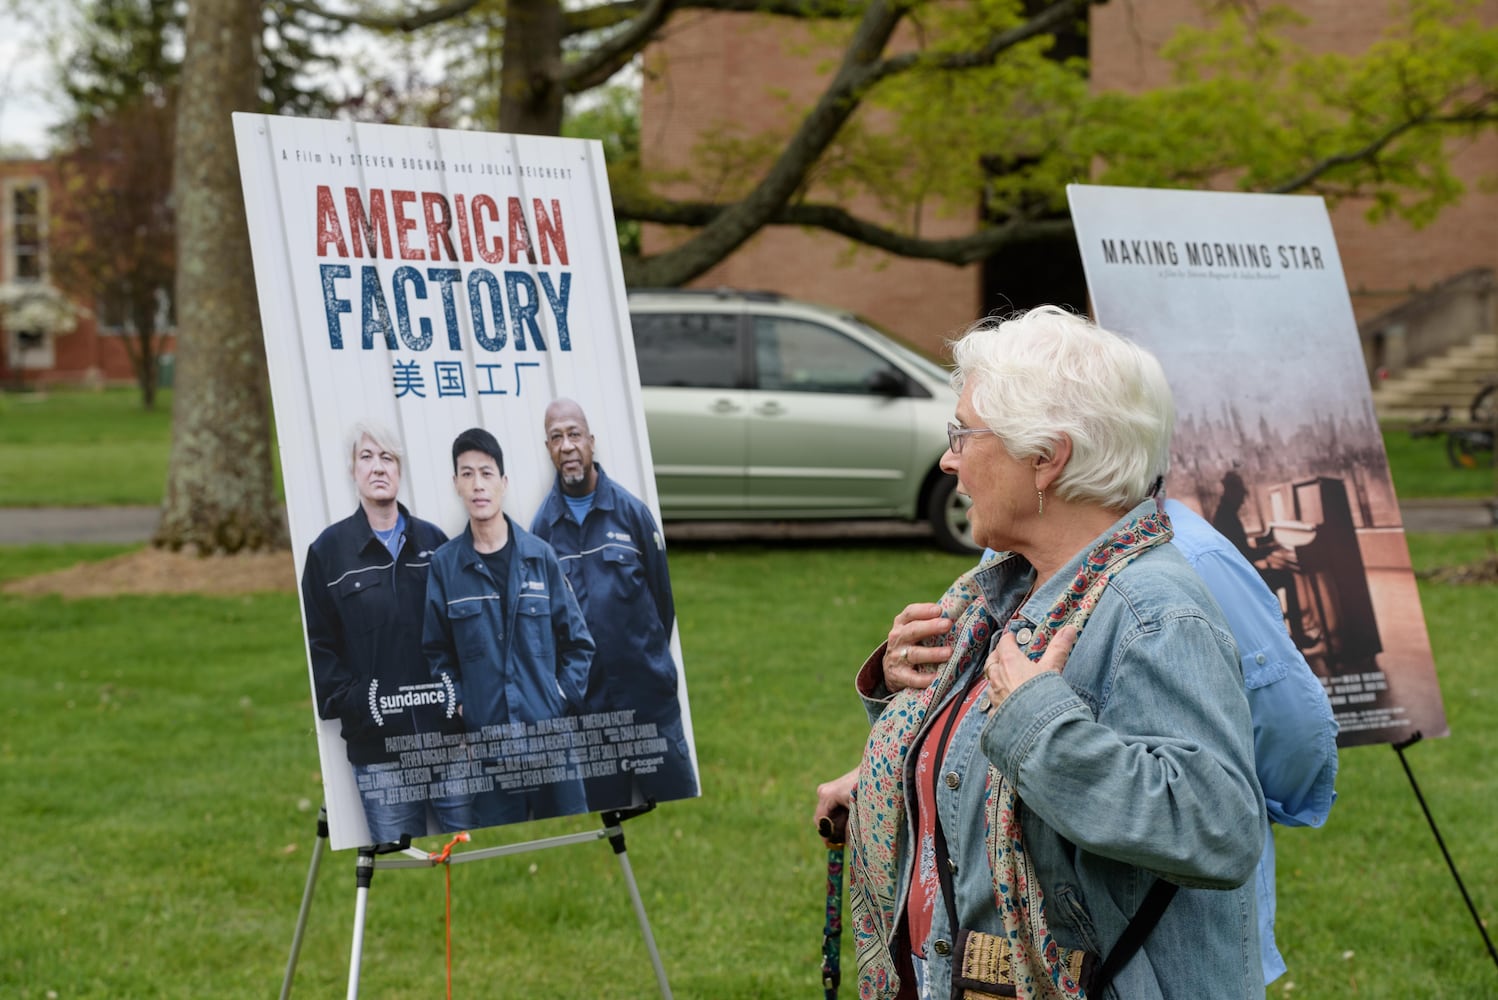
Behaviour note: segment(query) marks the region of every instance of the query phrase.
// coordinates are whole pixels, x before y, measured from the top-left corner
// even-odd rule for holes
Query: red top
[[[958,727],[989,684],[984,675],[963,700],[953,699],[937,714],[916,747],[915,785],[917,794],[916,825],[917,844],[906,908],[909,937],[915,955],[926,958],[926,944],[931,932],[933,911],[941,896],[941,886],[936,864],[935,846],[936,788],[942,772],[941,762],[934,759],[934,755],[946,749],[937,747],[939,735],[946,730],[947,722],[957,712],[957,717],[952,723],[952,732]]]

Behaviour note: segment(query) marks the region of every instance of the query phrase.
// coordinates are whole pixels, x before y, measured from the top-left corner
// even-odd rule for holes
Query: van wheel
[[[933,487],[927,513],[937,545],[948,551],[961,554],[973,554],[981,551],[972,538],[968,515],[971,501],[968,497],[957,492],[957,479],[952,474],[942,474]]]

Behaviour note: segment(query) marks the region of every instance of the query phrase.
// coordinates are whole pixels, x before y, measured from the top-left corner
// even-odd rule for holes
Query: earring
[[[1043,491],[1037,490],[1038,504],[1037,516],[1043,516],[1044,500],[1044,495]]]

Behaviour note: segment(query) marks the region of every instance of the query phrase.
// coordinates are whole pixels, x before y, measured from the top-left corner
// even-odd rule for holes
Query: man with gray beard
[[[556,399],[545,410],[546,447],[558,474],[552,490],[533,519],[530,532],[553,545],[597,646],[589,676],[584,710],[588,713],[632,712],[632,725],[645,730],[630,754],[619,758],[616,772],[588,776],[585,785],[590,810],[606,810],[697,795],[697,784],[684,731],[678,691],[677,668],[670,646],[675,617],[663,537],[648,506],[607,476],[594,457],[595,440],[581,406],[571,399]]]

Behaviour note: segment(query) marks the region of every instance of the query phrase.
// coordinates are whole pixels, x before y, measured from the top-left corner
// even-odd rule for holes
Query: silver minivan
[[[956,493],[956,479],[938,468],[955,402],[945,370],[846,312],[791,300],[772,293],[734,291],[640,290],[629,294],[629,307],[662,515],[667,520],[899,518],[930,521],[937,543],[954,552],[975,552],[967,520],[968,499]]]

